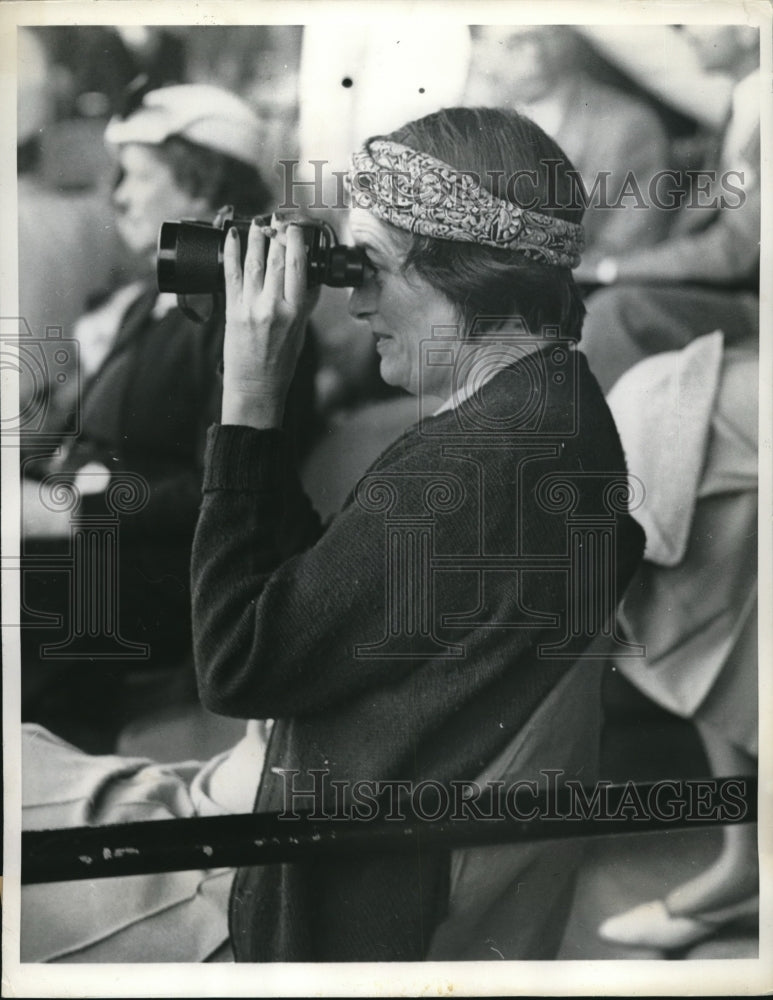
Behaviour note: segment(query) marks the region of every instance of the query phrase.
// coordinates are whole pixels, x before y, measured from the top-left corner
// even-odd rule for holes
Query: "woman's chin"
[[[380,361],[379,370],[381,378],[385,383],[391,386],[405,388],[409,388],[405,377],[405,373],[400,370],[400,366],[390,361],[390,359],[382,357]]]

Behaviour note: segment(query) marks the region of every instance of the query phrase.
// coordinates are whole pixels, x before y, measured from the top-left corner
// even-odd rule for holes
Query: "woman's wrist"
[[[277,391],[276,387],[257,383],[248,387],[231,385],[224,383],[221,417],[221,424],[249,426],[260,430],[281,428],[283,423],[286,394]]]

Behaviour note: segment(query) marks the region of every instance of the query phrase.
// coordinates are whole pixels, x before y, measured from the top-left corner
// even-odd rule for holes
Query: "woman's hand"
[[[251,224],[243,269],[240,262],[239,235],[234,227],[225,236],[224,267],[226,291],[226,313],[222,423],[247,425],[260,429],[281,427],[287,394],[303,343],[307,318],[318,296],[307,291],[305,244],[301,227],[275,218],[271,226],[278,232],[268,243],[267,257],[265,251],[266,241],[260,225]]]

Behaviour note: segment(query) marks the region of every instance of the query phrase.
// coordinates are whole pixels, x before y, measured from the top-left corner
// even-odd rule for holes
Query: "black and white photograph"
[[[0,210],[6,234],[0,259],[4,860],[2,997],[758,994],[773,990],[771,698],[772,419],[770,276],[773,7],[767,2],[563,3],[323,0],[10,3],[0,5],[3,96]]]

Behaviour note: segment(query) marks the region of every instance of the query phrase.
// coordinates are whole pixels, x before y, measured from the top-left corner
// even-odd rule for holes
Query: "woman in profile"
[[[245,254],[233,229],[225,241],[226,321],[221,421],[209,430],[202,501],[192,560],[195,656],[202,702],[215,713],[274,722],[268,742],[245,764],[244,747],[203,771],[208,787],[241,788],[239,809],[257,788],[256,811],[286,810],[288,786],[299,809],[317,770],[341,790],[340,808],[352,813],[354,783],[369,782],[377,790],[474,779],[519,738],[528,744],[533,720],[607,621],[641,557],[643,536],[623,504],[610,499],[626,479],[625,461],[610,412],[576,345],[584,311],[571,274],[582,246],[581,212],[570,209],[527,210],[491,191],[492,178],[531,169],[538,175],[537,199],[547,201],[542,161],[560,161],[560,183],[571,165],[555,144],[527,118],[497,110],[447,109],[371,140],[353,157],[351,232],[366,257],[365,278],[351,296],[350,310],[371,325],[383,379],[416,395],[418,422],[381,454],[325,531],[300,486],[282,420],[313,296],[307,290],[304,242],[299,226],[278,221],[267,251],[260,227],[251,230]],[[230,945],[237,961],[404,961],[465,956],[465,950],[433,951],[433,939],[450,911],[451,852],[436,849],[403,856],[378,855],[240,869],[230,895]],[[505,958],[553,958],[571,897],[576,858],[557,878],[547,874],[527,935],[518,927]],[[568,544],[574,518],[606,525],[616,539],[606,558],[584,562]],[[601,592],[614,596],[608,604],[585,601],[596,624],[587,629],[571,619],[574,598]],[[574,724],[594,731],[595,694],[572,702]],[[170,813],[192,815],[190,780],[181,774]],[[557,761],[567,733],[541,734],[545,768]],[[469,923],[468,957],[486,945]],[[502,883],[494,896],[516,892]]]

